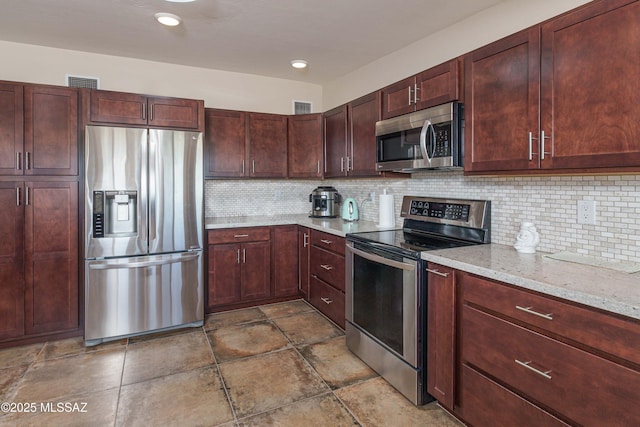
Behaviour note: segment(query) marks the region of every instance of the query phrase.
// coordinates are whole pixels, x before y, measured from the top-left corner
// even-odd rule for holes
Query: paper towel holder
[[[394,198],[393,194],[387,193],[387,188],[383,189],[383,193],[379,195],[379,214],[377,227],[382,228],[391,228],[395,227],[395,209]]]

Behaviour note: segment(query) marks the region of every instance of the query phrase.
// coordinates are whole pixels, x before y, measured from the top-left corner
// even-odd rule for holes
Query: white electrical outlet
[[[580,224],[585,224],[596,225],[596,205],[595,201],[589,200],[581,200],[577,202],[577,222]]]

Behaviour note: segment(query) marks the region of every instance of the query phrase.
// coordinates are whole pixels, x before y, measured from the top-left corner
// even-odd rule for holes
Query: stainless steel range
[[[346,254],[346,339],[347,347],[416,405],[427,403],[434,399],[426,391],[427,375],[426,368],[427,298],[427,263],[420,258],[421,252],[490,242],[490,202],[478,200],[459,200],[404,196],[400,215],[405,218],[402,229],[351,234],[347,235]]]

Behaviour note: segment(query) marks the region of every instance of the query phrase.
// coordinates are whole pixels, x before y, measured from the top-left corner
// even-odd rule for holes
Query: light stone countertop
[[[544,257],[545,253],[527,254],[520,254],[512,246],[497,244],[489,244],[433,251],[422,252],[422,259],[446,266],[531,290],[633,318],[640,319],[640,273],[629,274],[611,269],[591,266]]]
[[[205,218],[205,229],[212,229],[261,226],[286,225],[294,224],[318,230],[342,237],[349,233],[353,233],[384,230],[387,229],[401,228],[401,226],[389,228],[378,228],[375,222],[361,220],[353,222],[346,221],[339,218],[311,218],[306,214],[293,214],[291,215],[254,216],[218,217],[211,217]]]

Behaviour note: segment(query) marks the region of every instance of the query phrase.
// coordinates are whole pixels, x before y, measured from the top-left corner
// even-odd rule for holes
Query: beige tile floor
[[[194,328],[137,337],[85,348],[80,338],[24,346],[0,351],[0,398],[18,412],[0,412],[0,426],[295,426],[462,426],[436,404],[415,407],[346,349],[343,332],[303,300],[209,315],[203,328]]]

